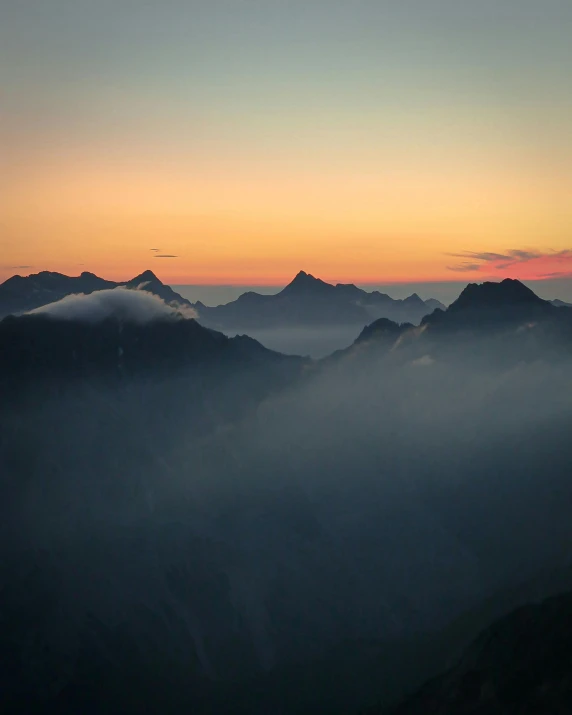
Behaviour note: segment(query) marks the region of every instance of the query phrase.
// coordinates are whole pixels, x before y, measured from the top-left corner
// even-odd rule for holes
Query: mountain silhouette
[[[84,272],[74,277],[55,272],[44,271],[24,277],[16,274],[0,285],[0,319],[7,315],[24,313],[57,301],[69,295],[80,294],[90,294],[97,291],[122,287],[144,290],[158,296],[170,305],[175,304],[192,307],[191,303],[159,280],[152,271],[148,270],[128,281],[119,282],[103,279],[90,272]]]
[[[571,315],[566,311],[560,311],[548,301],[539,298],[533,291],[517,280],[507,279],[500,282],[485,282],[481,284],[470,284],[463,290],[458,299],[451,304],[446,311],[436,311],[422,320],[422,324],[430,326],[435,330],[455,331],[460,329],[483,330],[503,329],[509,326],[517,326],[555,318],[567,318]]]
[[[207,326],[226,331],[288,327],[312,327],[337,325],[354,326],[359,330],[376,318],[383,317],[399,322],[419,323],[422,318],[436,308],[445,306],[433,299],[425,302],[415,294],[403,300],[396,300],[378,291],[367,292],[352,284],[331,284],[300,270],[293,280],[276,295],[264,295],[253,292],[245,293],[231,303],[215,307],[207,307],[201,304],[196,305],[200,321]]]
[[[0,285],[0,318],[6,315],[26,312],[61,299],[67,295],[80,293],[89,294],[95,291],[108,289],[116,287],[116,283],[99,277],[92,273],[84,272],[79,276],[72,277],[56,272],[43,271],[26,277],[18,275],[13,276]]]
[[[157,378],[170,376],[197,368],[208,370],[251,367],[258,369],[295,370],[304,363],[303,359],[281,355],[265,348],[255,340],[246,336],[231,338],[202,326],[195,319],[156,319],[143,324],[111,317],[95,323],[81,320],[59,319],[45,314],[31,314],[20,316],[8,316],[0,321],[0,382],[4,395],[11,391],[18,393],[24,386],[32,390],[40,383],[57,386],[75,380],[110,379],[116,381],[142,376]]]
[[[280,291],[279,295],[322,295],[327,294],[331,295],[335,287],[303,271],[299,271],[292,281]]]
[[[147,270],[124,284],[125,288],[144,290],[153,294],[159,297],[169,305],[194,307],[192,303],[177,293],[169,286],[165,284],[150,270]]]
[[[482,359],[491,363],[501,360],[514,364],[521,360],[530,360],[551,355],[560,360],[564,354],[561,349],[572,344],[572,311],[542,299],[518,280],[507,279],[497,283],[469,284],[454,303],[444,310],[438,309],[423,318],[419,327],[408,324],[400,324],[381,318],[366,326],[352,346],[335,354],[336,359],[362,354],[365,350],[390,350],[396,359],[415,360],[429,356],[459,356],[460,352],[466,351],[468,360]]]
[[[505,279],[500,282],[485,282],[481,284],[470,283],[462,292],[457,300],[449,306],[449,313],[470,310],[501,310],[506,311],[508,307],[528,308],[532,306],[546,306],[549,302],[540,298],[529,288],[519,281],[514,279]]]

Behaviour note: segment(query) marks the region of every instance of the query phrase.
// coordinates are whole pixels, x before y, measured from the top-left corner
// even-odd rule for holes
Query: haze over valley
[[[164,712],[352,712],[377,702],[385,707],[445,668],[491,619],[524,602],[572,587],[568,424],[572,415],[571,384],[572,310],[540,299],[518,280],[469,285],[450,307],[423,316],[420,326],[380,318],[367,325],[352,344],[322,360],[285,357],[246,337],[231,339],[198,323],[189,305],[159,298],[161,286],[150,280],[67,297],[0,322],[1,435],[0,454],[3,475],[2,598],[3,696],[7,706],[33,712],[138,712],[150,703]]]

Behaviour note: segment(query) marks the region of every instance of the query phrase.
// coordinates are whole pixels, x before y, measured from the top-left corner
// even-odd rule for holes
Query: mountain
[[[415,294],[403,300],[394,300],[389,296],[376,291],[369,293],[352,284],[329,284],[301,270],[286,287],[276,295],[264,295],[253,292],[244,293],[236,301],[216,307],[197,306],[200,322],[207,326],[226,331],[288,327],[322,327],[338,325],[348,325],[362,328],[373,319],[380,317],[389,318],[397,322],[408,322],[418,324],[422,318],[436,308],[445,306],[433,299],[425,302]]]
[[[414,695],[392,711],[392,715],[470,715],[491,715],[495,713],[506,715],[536,715],[542,713],[569,713],[572,703],[572,592],[548,599],[542,603],[520,607],[485,630],[466,652],[458,664],[446,674],[429,682]]]
[[[143,291],[105,290],[50,306],[43,314],[9,317],[0,323],[0,645],[0,711],[8,713],[178,713],[344,715],[380,701],[390,706],[448,667],[484,627],[537,594],[505,598],[482,610],[479,604],[507,589],[523,595],[522,583],[569,563],[571,463],[569,366],[528,359],[546,355],[546,337],[566,338],[567,310],[542,304],[510,283],[492,303],[479,287],[455,309],[437,312],[418,327],[380,319],[363,330],[345,361],[325,363],[282,358],[247,338],[229,339],[170,308],[161,318],[141,320],[139,308],[164,302]],[[137,304],[137,311],[95,319],[95,308],[111,298]],[[510,370],[490,369],[498,355],[508,355]],[[469,612],[470,620],[440,637],[450,624]],[[332,292],[303,278],[305,288]],[[569,341],[554,354],[569,356]]]
[[[80,276],[70,277],[60,273],[45,271],[25,277],[16,274],[0,285],[0,317],[11,314],[17,314],[26,312],[61,299],[67,295],[83,293],[89,294],[95,291],[114,288],[117,284],[112,281],[108,281],[88,272],[83,272]]]
[[[450,321],[457,319],[465,324],[490,326],[494,323],[499,323],[544,317],[554,311],[551,303],[540,298],[529,288],[516,279],[506,279],[500,282],[485,282],[481,284],[472,283],[466,286],[456,301],[452,303],[446,311]],[[429,318],[425,323],[431,323]]]
[[[157,319],[144,323],[110,317],[96,322],[57,318],[44,314],[27,314],[22,316],[8,316],[0,321],[0,384],[5,395],[9,393],[21,394],[24,387],[33,391],[39,384],[58,385],[80,380],[86,381],[103,380],[123,381],[137,377],[168,378],[197,369],[211,373],[231,367],[236,370],[244,369],[269,370],[277,381],[294,373],[305,362],[300,358],[287,357],[269,350],[247,336],[231,338],[202,326],[193,319]]]
[[[159,297],[168,305],[193,307],[192,303],[174,291],[167,285],[161,282],[152,271],[148,270],[123,284],[119,283],[118,286],[124,286],[125,288],[143,290]]]
[[[168,304],[177,304],[192,307],[191,303],[163,283],[149,270],[126,282],[109,281],[89,272],[84,272],[75,277],[55,272],[44,271],[24,277],[17,275],[13,276],[0,285],[0,319],[7,315],[24,313],[54,302],[72,294],[90,294],[97,291],[122,287],[144,290],[160,297]]]
[[[562,358],[568,354],[561,349],[572,344],[572,313],[540,298],[532,291],[517,280],[506,279],[499,283],[469,284],[454,303],[444,310],[438,309],[423,318],[420,326],[393,323],[382,318],[366,326],[352,346],[335,354],[337,359],[373,350],[384,350],[391,353],[395,359],[414,359],[429,355],[436,356],[459,356],[459,352],[468,348],[471,360],[480,358],[493,362],[498,358],[515,361],[531,359],[548,354]]]
[[[550,301],[551,304],[556,307],[561,307],[572,308],[572,303],[567,302],[557,299],[555,299]]]

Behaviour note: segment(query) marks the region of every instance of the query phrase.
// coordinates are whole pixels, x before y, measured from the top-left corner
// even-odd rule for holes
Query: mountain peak
[[[284,294],[303,293],[321,291],[325,289],[333,289],[333,286],[325,282],[302,270],[297,273],[295,278],[280,292]]]
[[[423,301],[417,293],[414,293],[404,299],[404,303],[411,304],[409,305],[417,304],[421,304],[424,302]]]
[[[517,280],[507,278],[500,282],[485,282],[481,284],[469,283],[456,301],[449,307],[449,311],[494,309],[506,307],[527,307],[544,305],[548,303],[538,297],[533,291]]]
[[[289,285],[308,285],[320,281],[312,275],[302,270],[300,270],[296,275]]]
[[[139,284],[143,282],[149,282],[151,281],[157,283],[162,283],[151,270],[147,270],[142,273],[129,281],[128,280],[128,285]]]

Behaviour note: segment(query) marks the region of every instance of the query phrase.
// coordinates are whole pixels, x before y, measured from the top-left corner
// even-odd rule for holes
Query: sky
[[[49,269],[75,275],[86,269],[109,278],[126,279],[147,268],[171,284],[284,285],[301,268],[326,280],[364,284],[463,282],[503,277],[568,280],[572,273],[572,7],[570,0],[165,0],[0,0],[0,279]]]

